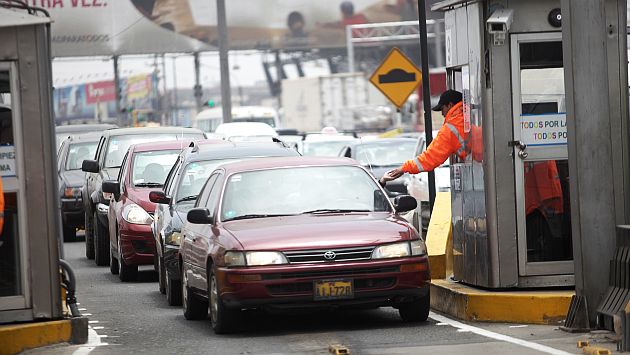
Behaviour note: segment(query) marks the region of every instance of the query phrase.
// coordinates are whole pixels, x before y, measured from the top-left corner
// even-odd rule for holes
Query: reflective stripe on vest
[[[465,141],[461,136],[456,128],[452,124],[448,123],[446,123],[446,125],[455,136],[458,140],[460,144],[460,148],[458,149],[456,153],[461,157],[463,155],[461,154],[465,152]]]
[[[421,163],[417,157],[414,160],[415,163],[419,171],[419,172],[423,172],[425,171]]]

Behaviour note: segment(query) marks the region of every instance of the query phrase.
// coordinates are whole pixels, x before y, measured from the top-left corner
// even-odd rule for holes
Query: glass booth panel
[[[24,247],[18,220],[19,210],[18,206],[20,187],[18,177],[13,124],[15,113],[13,103],[18,102],[12,92],[16,86],[13,80],[11,67],[5,63],[0,63],[0,309],[8,309],[21,308],[25,306],[23,298],[25,292]]]

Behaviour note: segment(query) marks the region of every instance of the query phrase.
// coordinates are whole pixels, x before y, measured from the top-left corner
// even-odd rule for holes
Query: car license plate
[[[333,280],[326,280],[314,281],[314,300],[327,300],[346,299],[354,297],[353,285],[353,281],[350,279],[337,279]]]

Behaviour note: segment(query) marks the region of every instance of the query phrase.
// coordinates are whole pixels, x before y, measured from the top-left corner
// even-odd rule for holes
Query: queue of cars
[[[418,202],[402,190],[394,195],[377,184],[378,168],[390,168],[402,162],[405,154],[413,154],[416,140],[384,140],[360,141],[356,137],[340,134],[329,140],[338,148],[337,157],[304,156],[275,137],[260,139],[237,133],[225,139],[206,139],[204,133],[196,129],[170,128],[125,128],[104,130],[97,138],[87,135],[68,138],[60,148],[60,174],[71,175],[80,163],[85,176],[79,191],[76,180],[66,177],[63,193],[76,199],[67,207],[69,222],[83,203],[84,222],[67,224],[68,230],[84,225],[86,233],[86,257],[95,259],[97,265],[109,265],[111,274],[118,274],[121,281],[130,282],[136,279],[139,265],[151,265],[158,274],[159,288],[171,306],[181,305],[186,319],[209,318],[216,334],[238,330],[242,310],[253,308],[278,311],[348,307],[360,308],[395,307],[404,321],[423,321],[428,317],[430,276],[426,247],[421,233],[404,218],[404,214],[415,211]],[[314,137],[302,143],[326,142],[331,135]]]

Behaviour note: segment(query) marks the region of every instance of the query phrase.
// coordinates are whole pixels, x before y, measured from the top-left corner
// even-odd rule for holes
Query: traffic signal
[[[211,99],[207,101],[206,105],[210,108],[214,108],[216,105],[215,101]]]

